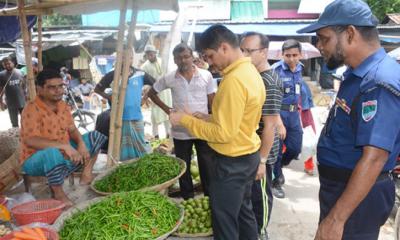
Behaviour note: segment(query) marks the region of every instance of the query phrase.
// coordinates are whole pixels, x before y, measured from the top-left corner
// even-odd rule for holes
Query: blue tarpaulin
[[[20,29],[20,25],[19,21],[18,16],[0,16],[0,43],[4,43],[13,42],[20,37],[21,33]],[[27,16],[27,18],[28,28],[32,28],[35,25],[36,21],[36,17],[34,16]],[[0,3],[0,9],[4,7],[4,3]],[[9,4],[8,3],[8,7],[14,7]]]

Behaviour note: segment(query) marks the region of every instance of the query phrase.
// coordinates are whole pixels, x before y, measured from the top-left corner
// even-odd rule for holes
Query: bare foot
[[[80,185],[88,185],[92,182],[93,178],[93,175],[91,174],[86,174],[82,173],[80,180]]]
[[[68,198],[66,194],[62,191],[63,192],[54,191],[53,189],[54,193],[54,199],[61,201],[65,204],[65,206],[64,210],[65,210],[73,206],[74,205],[73,201]]]

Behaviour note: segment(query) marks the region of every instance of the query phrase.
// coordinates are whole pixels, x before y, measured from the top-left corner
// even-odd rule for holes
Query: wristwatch
[[[260,163],[262,164],[266,164],[267,162],[267,157],[261,157]]]

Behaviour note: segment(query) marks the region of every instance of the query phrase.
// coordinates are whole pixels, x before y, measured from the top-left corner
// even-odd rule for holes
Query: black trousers
[[[258,233],[260,234],[263,226],[264,224],[264,214],[263,201],[261,181],[259,179],[258,181],[254,181],[252,187],[252,200],[253,210],[257,223],[258,229]],[[265,223],[265,226],[267,226],[270,220],[273,205],[272,182],[272,177],[273,165],[269,164],[266,164],[266,185],[265,189],[267,196],[268,200],[267,205],[268,209],[267,210],[268,215],[267,218],[267,223]]]
[[[19,127],[18,116],[18,115],[22,113],[23,108],[8,108],[9,116],[12,126],[13,127]]]
[[[379,180],[375,183],[370,191],[350,216],[344,225],[343,240],[377,240],[379,235],[380,227],[385,223],[389,216],[394,205],[395,197],[395,188],[393,180],[388,177],[385,179]],[[328,179],[321,176],[319,177],[320,183],[319,199],[320,205],[320,222],[327,216],[344,190],[347,184],[342,182],[334,181]]]
[[[260,160],[259,151],[255,153],[236,157],[230,157],[219,154],[215,154],[215,175],[211,182],[210,189],[210,199],[212,215],[214,239],[219,240],[258,240],[258,235],[256,222],[252,208],[251,195],[251,190]]]
[[[186,199],[194,197],[194,189],[192,180],[190,170],[192,155],[193,151],[192,150],[194,145],[197,153],[197,157],[199,168],[201,182],[204,193],[207,196],[209,196],[209,188],[211,176],[214,168],[213,158],[215,153],[208,145],[206,141],[201,140],[197,139],[183,140],[179,140],[174,138],[175,155],[186,162],[187,167],[186,171],[179,180],[181,194],[182,198]]]

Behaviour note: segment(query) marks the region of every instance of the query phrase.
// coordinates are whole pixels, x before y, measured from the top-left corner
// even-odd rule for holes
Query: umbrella
[[[282,49],[283,41],[271,41],[269,45],[268,54],[268,59],[277,60],[283,59],[282,58]],[[312,58],[321,57],[320,51],[315,47],[311,44],[307,42],[301,42],[302,50],[302,55],[303,55],[302,59],[308,59]]]
[[[400,47],[397,48],[389,52],[388,55],[393,58],[397,60],[400,60]]]

